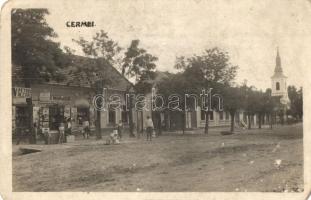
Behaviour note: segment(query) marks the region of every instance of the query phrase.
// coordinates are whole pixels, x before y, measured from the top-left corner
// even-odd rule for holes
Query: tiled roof
[[[65,78],[61,81],[50,80],[48,83],[55,85],[79,86],[84,87],[93,87],[96,80],[102,79],[107,81],[104,87],[117,90],[121,90],[123,91],[133,86],[131,82],[130,82],[115,68],[110,64],[106,62],[101,62],[102,64],[101,68],[99,72],[95,72],[94,67],[94,59],[89,58],[80,56],[73,56],[72,64],[68,66],[58,70],[58,73],[62,74]],[[12,69],[12,73],[13,83],[19,80],[21,72],[21,67],[13,65]],[[90,69],[93,68],[93,70]]]

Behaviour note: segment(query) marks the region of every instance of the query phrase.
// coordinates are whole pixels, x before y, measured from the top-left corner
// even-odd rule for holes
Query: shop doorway
[[[78,124],[81,125],[83,124],[83,121],[90,121],[90,114],[89,107],[78,107],[77,110],[77,116]]]
[[[56,105],[54,105],[49,107],[49,112],[50,130],[58,130],[59,126],[61,122],[64,122],[64,106]]]
[[[15,123],[15,130],[14,138],[18,137],[19,136],[24,135],[27,129],[29,130],[30,126],[30,120],[29,122],[30,116],[27,106],[16,106],[15,109],[15,122],[13,120],[13,123]]]

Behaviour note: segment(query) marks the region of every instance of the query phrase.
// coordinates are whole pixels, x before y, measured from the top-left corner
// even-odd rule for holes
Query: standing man
[[[85,118],[83,124],[84,134],[84,138],[87,139],[89,138],[90,133],[89,122],[87,118]]]
[[[147,116],[146,124],[146,128],[147,142],[149,138],[150,142],[152,139],[152,133],[154,128],[152,118],[151,120],[150,116]]]
[[[58,143],[60,144],[64,142],[65,132],[65,126],[63,122],[61,122],[59,126],[59,139]]]
[[[118,136],[121,141],[122,138],[122,133],[123,127],[122,120],[119,120],[119,122],[117,126]]]

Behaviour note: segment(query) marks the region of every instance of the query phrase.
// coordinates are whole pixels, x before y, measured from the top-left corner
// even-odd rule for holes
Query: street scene
[[[190,132],[185,135],[177,135],[172,133],[156,138],[150,143],[143,139],[134,139],[126,138],[122,145],[104,145],[103,141],[86,142],[81,139],[72,144],[38,147],[34,146],[28,147],[37,149],[41,151],[24,155],[16,150],[13,154],[13,191],[20,191],[97,191],[132,192],[232,192],[303,192],[303,169],[302,128],[301,124],[289,126],[278,127],[273,132],[269,129],[255,130],[242,130],[233,135],[227,136],[220,135],[218,130],[212,130],[209,136]],[[46,158],[54,161],[49,162]]]
[[[303,105],[302,69],[309,63],[301,61],[307,42],[290,41],[297,33],[301,37],[299,20],[302,14],[298,13],[298,9],[283,2],[238,6],[229,1],[219,5],[208,1],[160,2],[147,4],[142,1],[128,2],[121,5],[103,1],[93,12],[77,6],[65,13],[56,7],[46,8],[15,8],[11,10],[12,78],[12,192],[253,192],[304,193]],[[272,17],[269,21],[259,20],[259,16]],[[146,12],[150,10],[161,10],[156,13]],[[276,11],[285,16],[277,17]],[[291,7],[291,14],[286,10]],[[210,19],[215,17],[216,23]]]

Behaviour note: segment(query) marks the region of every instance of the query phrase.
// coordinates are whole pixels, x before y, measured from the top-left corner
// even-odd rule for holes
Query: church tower
[[[281,64],[281,59],[279,54],[279,50],[277,47],[276,64],[274,71],[274,75],[271,78],[272,85],[271,90],[272,88],[272,96],[281,96],[281,103],[284,104],[288,104],[289,102],[287,87],[287,77],[283,74],[283,70]]]

